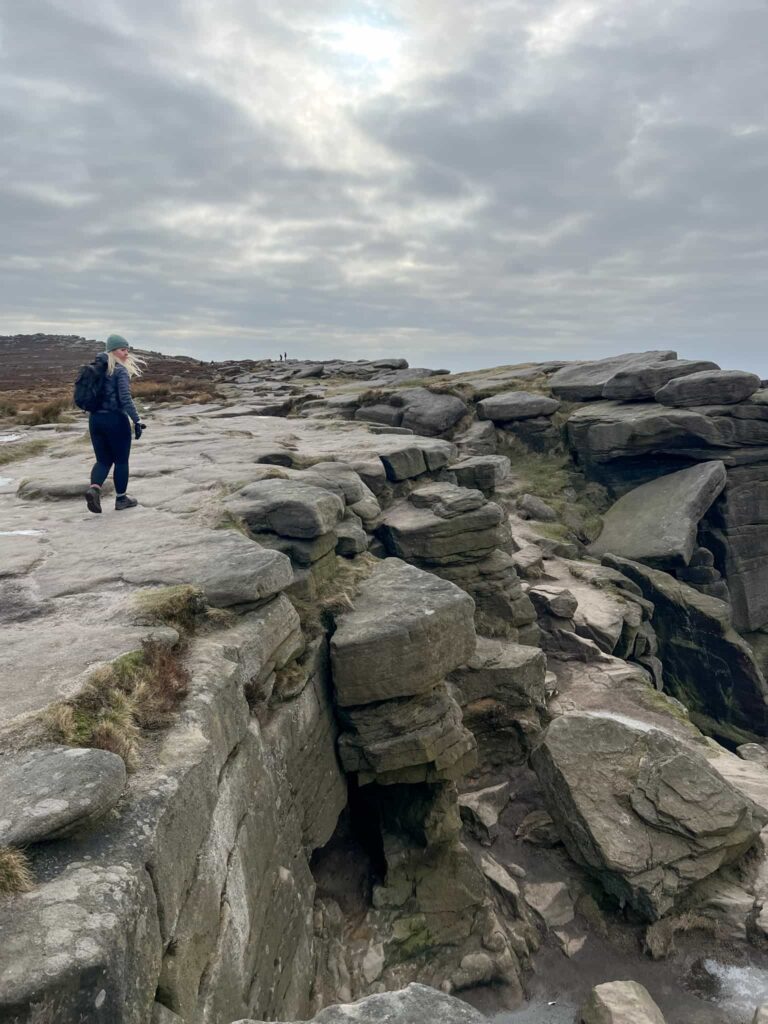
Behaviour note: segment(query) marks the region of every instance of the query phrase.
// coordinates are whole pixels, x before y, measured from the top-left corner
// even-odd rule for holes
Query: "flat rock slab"
[[[503,543],[502,526],[505,516],[499,505],[486,501],[480,491],[458,488],[449,489],[452,485],[438,485],[442,490],[431,489],[426,494],[414,491],[409,499],[396,502],[384,513],[380,533],[387,550],[395,556],[425,564],[445,565],[478,560]]]
[[[717,363],[704,360],[663,360],[658,362],[618,371],[603,387],[602,398],[626,401],[650,400],[658,390],[671,380],[702,371],[719,370]]]
[[[669,350],[655,350],[638,353],[628,353],[600,360],[569,364],[558,370],[549,378],[549,385],[555,396],[572,401],[588,401],[603,397],[603,388],[619,372],[655,364],[662,361],[677,360],[677,354]]]
[[[657,402],[665,405],[683,407],[736,404],[747,399],[761,387],[761,381],[757,375],[744,371],[706,370],[672,380],[655,392],[654,397]]]
[[[682,748],[672,735],[607,714],[566,714],[552,721],[540,746],[532,753],[532,763],[542,787],[547,805],[570,855],[594,874],[607,891],[630,902],[641,915],[653,921],[669,911],[690,886],[743,854],[753,843],[768,818],[768,814],[731,785],[697,750]]]
[[[478,415],[481,420],[491,420],[495,422],[506,422],[535,417],[552,415],[559,408],[561,403],[556,399],[546,396],[523,391],[510,391],[494,395],[479,402],[477,407]]]
[[[475,649],[474,601],[455,585],[396,559],[386,559],[360,588],[352,611],[340,616],[331,643],[332,666],[337,702],[342,706],[362,705],[395,697],[411,696],[428,691],[450,671],[469,659]]]
[[[312,1019],[312,1024],[487,1024],[487,1018],[466,1003],[424,985],[413,983],[402,990],[369,996],[355,1003],[327,1007]],[[265,1024],[250,1020],[240,1020],[232,1024]]]
[[[646,989],[635,981],[616,981],[595,986],[580,1012],[578,1024],[665,1024],[664,1017]]]
[[[296,480],[268,479],[245,486],[226,507],[232,514],[243,520],[251,531],[271,531],[281,536],[303,539],[311,539],[331,532],[342,519],[344,512],[344,501],[336,494],[331,491]]]
[[[413,388],[400,393],[404,410],[401,423],[403,427],[412,429],[415,433],[427,436],[437,436],[451,429],[468,411],[465,402],[453,395],[435,393],[423,388]]]
[[[26,751],[0,757],[0,791],[2,798],[0,809],[0,845],[24,846],[31,843],[61,838],[71,835],[106,813],[119,799],[125,786],[126,774],[124,762],[119,756],[104,750],[61,747],[53,747]]]
[[[545,689],[546,657],[540,648],[523,645],[508,641],[478,637],[475,652],[466,664],[450,673],[449,680],[454,687],[459,702],[462,706],[489,698],[513,708],[525,708],[542,706],[546,699]]]
[[[720,460],[700,464],[659,478],[632,490],[617,501],[603,517],[603,530],[588,552],[597,557],[608,552],[662,569],[687,566],[695,550],[698,524],[726,484],[726,468]]]

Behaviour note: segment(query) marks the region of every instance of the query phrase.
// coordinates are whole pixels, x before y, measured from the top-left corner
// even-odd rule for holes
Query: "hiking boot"
[[[123,510],[136,507],[138,504],[137,500],[131,497],[127,495],[118,496],[115,501],[115,510]]]
[[[102,512],[101,501],[101,490],[98,486],[92,485],[88,487],[85,493],[85,498],[89,511],[97,514]]]

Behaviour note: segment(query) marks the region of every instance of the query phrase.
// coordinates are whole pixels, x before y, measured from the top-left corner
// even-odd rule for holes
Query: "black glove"
[[[136,422],[134,425],[134,429],[135,439],[139,440],[143,432],[145,428],[146,430],[146,425],[140,422]]]

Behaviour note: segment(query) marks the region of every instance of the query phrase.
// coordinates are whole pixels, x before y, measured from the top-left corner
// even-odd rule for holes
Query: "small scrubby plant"
[[[176,629],[183,635],[192,633],[197,623],[206,612],[206,608],[202,590],[192,585],[186,584],[154,588],[140,591],[134,597],[135,605],[141,617],[152,623],[170,626]]]
[[[23,441],[6,444],[0,446],[0,466],[30,458],[41,453],[48,446],[48,441],[43,439],[34,439],[27,441]]]
[[[363,582],[371,573],[380,560],[366,552],[353,559],[336,557],[336,571],[333,576],[317,585],[314,594],[311,598],[291,597],[292,602],[298,613],[306,639],[311,640],[326,632],[331,625],[334,616],[352,608],[352,599]]]
[[[0,851],[0,896],[29,892],[34,886],[34,877],[27,858],[21,850],[10,846],[1,846]]]

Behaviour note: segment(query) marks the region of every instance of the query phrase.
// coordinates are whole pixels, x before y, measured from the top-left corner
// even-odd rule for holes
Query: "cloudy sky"
[[[413,364],[461,368],[534,359],[593,357],[622,351],[664,347],[768,374],[768,76],[766,0],[174,0],[0,0],[0,333],[43,331],[101,337],[116,329],[140,346],[217,358],[277,354],[323,358],[405,354]]]

